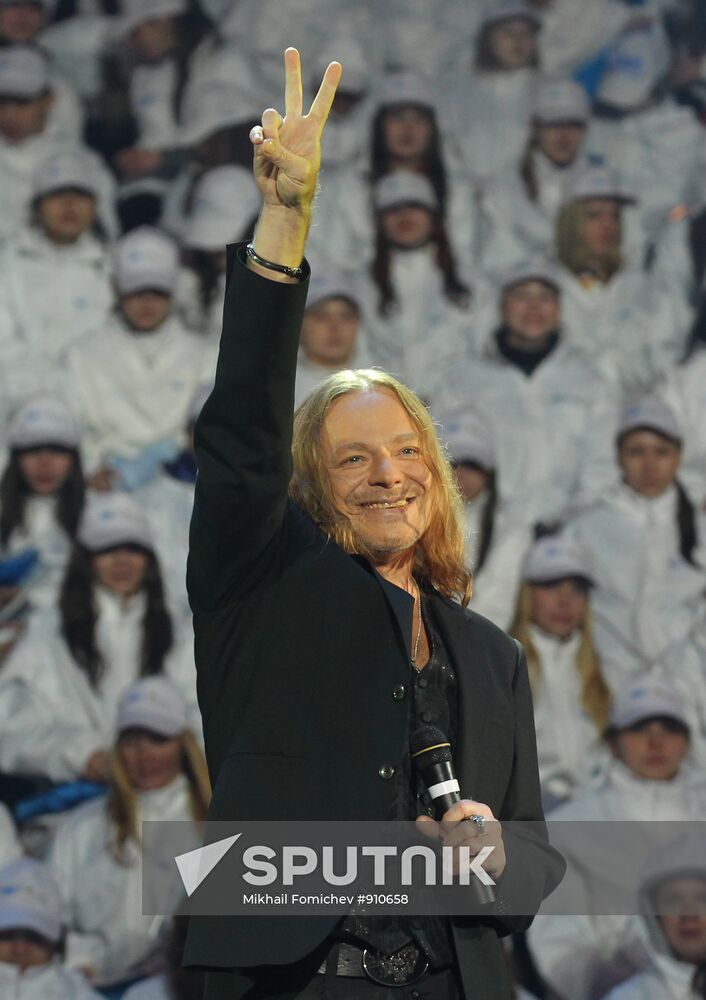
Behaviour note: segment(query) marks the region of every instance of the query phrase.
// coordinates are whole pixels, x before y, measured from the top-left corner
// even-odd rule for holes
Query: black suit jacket
[[[194,618],[196,664],[208,762],[214,789],[210,818],[233,820],[292,819],[370,820],[388,817],[394,782],[381,777],[407,753],[407,703],[393,698],[393,688],[408,680],[412,601],[405,593],[386,584],[365,560],[345,554],[288,497],[296,357],[307,286],[274,283],[245,268],[241,248],[230,247],[222,339],[215,386],[196,423],[195,444],[198,469],[190,543],[188,587]],[[500,819],[542,820],[532,708],[524,657],[518,644],[485,619],[440,596],[433,597],[438,621],[456,668],[459,696],[459,734],[455,759],[463,792],[487,803]],[[331,931],[337,917],[304,916],[285,918],[192,918],[186,949],[186,963],[220,969],[292,963],[313,951]],[[487,1000],[510,997],[498,935],[527,926],[529,918],[496,917],[456,920],[454,935],[464,979]],[[557,880],[546,845],[537,843],[538,864],[524,873],[539,902]]]

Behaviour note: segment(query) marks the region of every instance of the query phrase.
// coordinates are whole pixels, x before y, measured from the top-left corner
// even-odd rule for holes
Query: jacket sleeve
[[[276,560],[292,470],[291,447],[297,349],[309,280],[294,285],[271,281],[246,268],[242,246],[228,247],[227,280],[222,333],[214,388],[196,421],[194,442],[198,473],[190,532],[187,587],[193,611],[210,611],[248,592]]]

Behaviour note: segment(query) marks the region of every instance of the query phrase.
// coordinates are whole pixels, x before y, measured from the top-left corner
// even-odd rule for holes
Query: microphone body
[[[410,746],[412,759],[432,801],[435,818],[441,820],[446,811],[454,804],[461,800],[460,786],[456,775],[449,741],[438,727],[424,726],[414,732],[410,740]],[[495,894],[493,885],[486,885],[475,877],[473,884],[478,901],[483,904],[489,904],[495,902]]]

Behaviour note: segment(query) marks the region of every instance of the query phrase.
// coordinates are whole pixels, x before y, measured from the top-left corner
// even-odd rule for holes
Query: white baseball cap
[[[67,405],[59,398],[44,394],[40,394],[33,397],[19,407],[10,421],[7,434],[8,446],[19,450],[52,445],[73,449],[78,449],[80,442],[80,431],[78,423]]]
[[[34,931],[49,941],[55,943],[62,937],[62,902],[59,889],[47,866],[30,858],[21,858],[0,869],[0,930],[24,929]]]
[[[116,728],[118,734],[130,728],[142,728],[166,737],[174,737],[188,728],[187,710],[183,697],[174,684],[163,676],[153,676],[141,679],[129,687],[120,698],[118,706]]]
[[[590,105],[587,93],[582,86],[570,79],[545,79],[539,85],[536,97],[534,112],[535,119],[543,124],[566,123],[570,122],[585,124],[590,116]]]
[[[210,251],[221,249],[238,238],[246,226],[259,211],[262,199],[251,170],[238,166],[226,165],[206,172],[199,180],[195,190],[193,204],[185,223],[183,242],[187,247]]]
[[[0,95],[29,99],[37,98],[51,87],[51,71],[48,59],[37,49],[27,45],[13,45],[0,48]]]
[[[117,290],[120,295],[127,295],[148,289],[156,289],[172,295],[177,282],[179,270],[179,254],[176,242],[169,236],[156,228],[145,226],[130,231],[118,241],[114,254],[114,273]]]
[[[359,295],[355,290],[355,280],[353,276],[342,271],[331,270],[311,276],[306,303],[307,309],[328,298],[340,297],[359,305]]]
[[[604,166],[598,165],[588,167],[577,174],[567,191],[565,198],[565,203],[596,198],[610,198],[627,205],[636,204],[636,198],[622,187],[618,177],[613,171]]]
[[[312,63],[313,79],[318,83],[332,59],[335,58],[343,67],[343,75],[338,89],[342,92],[356,94],[366,93],[370,88],[370,65],[361,40],[357,38],[349,31],[344,31],[340,34],[334,34],[333,37],[327,36],[325,45],[316,55]]]
[[[658,28],[636,30],[624,32],[612,46],[595,95],[597,100],[624,110],[640,107],[649,98],[658,82],[664,77],[670,65],[670,49],[663,32]]]
[[[542,22],[540,14],[532,7],[522,0],[496,0],[488,5],[483,13],[481,22],[483,26],[489,25],[515,18],[523,18],[530,21],[538,27],[541,27]]]
[[[373,196],[376,209],[382,211],[405,204],[419,205],[434,211],[438,209],[438,201],[430,181],[423,175],[407,170],[399,170],[384,175],[375,183]]]
[[[551,263],[541,258],[518,262],[506,270],[500,277],[500,286],[504,292],[516,285],[531,281],[540,281],[560,293],[560,284],[556,270]]]
[[[632,431],[640,429],[652,430],[673,441],[680,443],[683,439],[683,434],[672,409],[659,399],[655,397],[647,397],[633,403],[624,410],[617,433],[618,441]]]
[[[487,420],[474,410],[467,410],[441,420],[442,428],[440,435],[445,442],[449,459],[453,462],[471,462],[488,471],[495,468],[496,461],[495,446],[492,429]]]
[[[689,722],[684,701],[661,671],[655,669],[641,674],[633,678],[620,688],[614,696],[609,719],[609,729],[624,729],[650,718],[662,716],[672,718],[689,728]]]
[[[558,536],[545,536],[534,543],[524,563],[522,575],[524,580],[531,583],[549,583],[573,577],[582,578],[592,584],[594,580],[587,554],[577,545],[568,539]]]
[[[152,536],[147,517],[141,508],[127,493],[115,492],[89,494],[82,516],[77,535],[79,542],[91,552],[98,552],[123,545],[137,545],[150,551],[154,548]]]
[[[90,158],[79,151],[68,150],[60,152],[56,152],[41,162],[32,178],[33,197],[37,198],[60,190],[73,189],[84,191],[95,197],[99,194],[99,185],[94,163]]]
[[[242,86],[233,81],[213,79],[194,89],[185,99],[182,114],[183,123],[179,137],[180,144],[190,146],[201,142],[222,129],[244,122],[253,123],[260,122],[262,110]]]
[[[186,0],[122,0],[122,15],[116,18],[111,34],[116,40],[128,34],[141,24],[147,21],[164,17],[179,16],[187,12],[188,6]]]
[[[407,71],[385,73],[379,83],[378,107],[385,107],[397,105],[415,105],[435,110],[436,105],[431,85],[425,77]]]

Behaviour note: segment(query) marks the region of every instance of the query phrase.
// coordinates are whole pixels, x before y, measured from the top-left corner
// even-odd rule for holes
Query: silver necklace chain
[[[419,587],[417,582],[413,579],[416,591],[416,601],[418,601],[419,609],[419,623],[414,648],[413,654],[411,658],[411,662],[414,668],[418,670],[416,663],[422,632],[422,616],[421,597]]]

